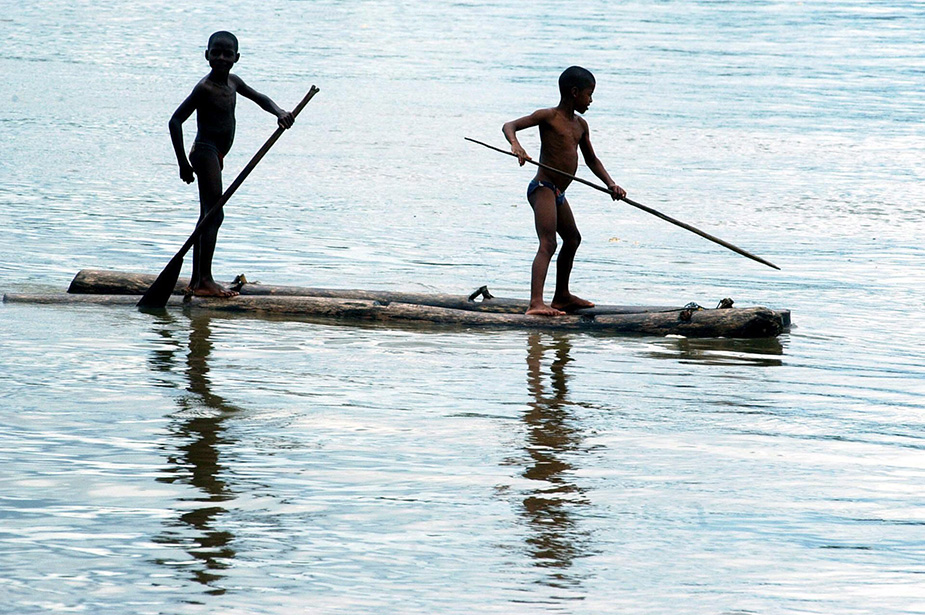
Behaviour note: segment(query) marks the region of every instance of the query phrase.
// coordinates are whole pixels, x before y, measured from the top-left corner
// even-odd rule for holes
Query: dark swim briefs
[[[195,168],[197,163],[194,159],[200,159],[206,156],[215,156],[218,160],[219,168],[223,170],[223,155],[215,145],[211,143],[203,141],[194,141],[189,154],[190,164]]]
[[[527,196],[529,200],[530,195],[540,187],[544,187],[552,190],[555,195],[555,202],[557,206],[561,206],[566,200],[565,194],[558,189],[553,183],[543,180],[533,179],[528,186],[527,191]]]

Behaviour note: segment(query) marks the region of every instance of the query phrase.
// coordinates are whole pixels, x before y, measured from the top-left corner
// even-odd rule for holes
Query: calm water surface
[[[158,272],[191,231],[197,194],[178,179],[165,122],[207,67],[202,52],[209,32],[227,27],[241,38],[240,76],[289,107],[315,83],[322,91],[228,205],[215,270],[268,283],[466,293],[485,283],[498,295],[526,297],[535,240],[523,192],[531,172],[463,140],[465,135],[500,144],[502,122],[556,102],[555,78],[570,63],[587,66],[599,80],[588,118],[596,151],[630,196],[778,263],[778,273],[577,185],[568,192],[584,238],[573,277],[575,290],[602,303],[715,303],[721,298],[791,310],[797,327],[774,341],[748,341],[366,327],[172,313],[156,316],[121,308],[0,305],[0,613],[925,613],[925,394],[922,128],[925,12],[914,2],[507,2],[227,2],[221,10],[187,2],[3,2],[0,111],[0,292],[61,291],[81,267]],[[227,175],[236,174],[274,129],[272,118],[244,99]],[[536,134],[522,139],[536,155]]]

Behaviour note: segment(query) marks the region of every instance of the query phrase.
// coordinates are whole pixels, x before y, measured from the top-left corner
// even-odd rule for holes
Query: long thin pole
[[[628,204],[694,233],[737,253],[777,270],[781,269],[772,263],[730,243],[679,220],[673,218],[654,209],[624,197],[620,199]],[[591,187],[607,194],[611,194],[607,188],[573,175],[561,171],[543,163],[528,159],[525,161]],[[511,152],[468,137],[464,139],[510,156],[517,158],[517,156]]]
[[[183,258],[205,229],[207,222],[221,211],[224,205],[228,201],[269,150],[286,130],[282,127],[278,127],[275,131],[239,174],[214,205],[201,219],[189,237],[180,249],[162,271],[137,304],[139,308],[156,309],[165,307],[178,279],[183,262]],[[319,90],[313,84],[309,91],[292,112],[293,117],[297,116]]]

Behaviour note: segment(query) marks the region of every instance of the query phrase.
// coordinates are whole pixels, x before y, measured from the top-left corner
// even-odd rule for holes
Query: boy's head
[[[561,73],[558,82],[560,95],[564,97],[572,94],[573,88],[577,88],[579,91],[594,87],[596,83],[595,79],[592,73],[586,69],[578,66],[571,66]]]
[[[238,41],[235,35],[227,31],[217,31],[210,36],[208,42],[208,48],[211,48],[216,41],[223,40],[228,42],[232,45],[235,52],[238,52]]]
[[[225,31],[219,31],[212,34],[209,39],[205,57],[209,62],[213,69],[225,69],[230,70],[231,66],[238,61],[240,55],[238,52],[238,40],[232,33]]]

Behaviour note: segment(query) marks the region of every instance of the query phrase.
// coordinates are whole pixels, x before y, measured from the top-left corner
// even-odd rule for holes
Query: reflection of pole
[[[176,448],[179,454],[168,455],[170,477],[158,479],[164,482],[189,483],[204,494],[192,500],[206,505],[187,511],[179,517],[180,525],[174,523],[174,527],[186,526],[195,530],[194,547],[190,548],[190,540],[176,531],[168,531],[157,541],[188,550],[190,555],[203,563],[203,568],[190,571],[194,580],[209,587],[208,593],[221,594],[226,590],[213,586],[223,576],[217,572],[227,567],[225,560],[235,557],[235,551],[229,546],[235,537],[229,532],[216,530],[213,526],[214,521],[227,511],[219,503],[232,499],[234,495],[220,477],[227,472],[221,461],[221,450],[231,443],[225,436],[224,419],[238,409],[219,396],[212,393],[208,361],[212,351],[210,316],[197,316],[191,320],[185,373],[188,380],[187,389],[195,398],[180,398],[180,410],[187,410],[199,402],[211,411],[180,419],[172,427],[173,434],[184,442]],[[158,360],[166,358],[163,354]]]
[[[533,401],[523,419],[527,425],[526,450],[533,463],[524,470],[523,477],[542,482],[523,501],[526,520],[536,533],[527,540],[538,567],[569,568],[573,559],[581,554],[579,544],[581,537],[572,514],[573,506],[581,501],[571,494],[580,494],[580,489],[568,480],[566,473],[573,469],[572,465],[563,459],[563,454],[577,450],[580,442],[580,433],[569,424],[573,417],[568,410],[566,365],[571,361],[569,338],[564,336],[553,336],[553,346],[544,346],[542,334],[534,333],[528,337],[527,368],[527,385]],[[548,396],[544,385],[543,362],[545,353],[550,347],[556,351],[550,368],[552,389]]]

